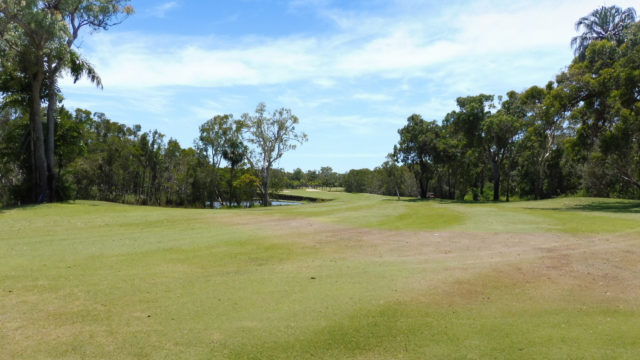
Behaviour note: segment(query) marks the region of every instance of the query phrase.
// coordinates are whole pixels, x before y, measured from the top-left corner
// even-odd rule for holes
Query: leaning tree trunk
[[[29,115],[31,136],[31,140],[34,153],[33,153],[35,176],[35,182],[33,192],[35,199],[38,203],[49,200],[47,173],[47,161],[45,155],[44,137],[43,134],[41,108],[41,100],[40,95],[42,84],[44,77],[44,71],[41,67],[31,78],[30,112]]]

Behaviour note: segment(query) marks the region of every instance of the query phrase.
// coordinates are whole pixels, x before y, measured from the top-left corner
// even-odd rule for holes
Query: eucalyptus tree
[[[588,47],[593,41],[608,40],[615,44],[620,45],[624,42],[626,36],[625,31],[635,22],[636,16],[636,11],[632,8],[623,9],[617,6],[613,5],[611,6],[603,6],[594,10],[588,15],[581,18],[575,24],[576,31],[582,31],[582,33],[571,40],[571,45],[574,49],[575,56],[583,61]]]
[[[583,157],[598,161],[600,168],[635,188],[636,193],[640,194],[640,130],[640,72],[640,24],[635,24],[629,30],[630,35],[622,46],[607,42],[601,42],[589,47],[584,62],[573,63],[562,77],[561,87],[568,94],[575,105],[571,110],[571,116],[578,125],[573,148],[582,152]]]
[[[46,63],[46,77],[48,98],[47,105],[47,137],[46,148],[50,197],[54,197],[55,180],[57,176],[55,171],[54,156],[55,118],[57,99],[57,80],[62,70],[68,69],[75,82],[81,77],[85,76],[98,87],[102,89],[102,81],[91,64],[72,48],[82,29],[87,28],[92,32],[107,29],[122,22],[127,16],[133,13],[133,7],[128,4],[130,0],[50,0],[44,2],[44,7],[64,24],[62,46],[56,46],[55,50],[47,54]]]
[[[434,163],[440,155],[440,149],[439,142],[442,136],[442,128],[434,121],[425,121],[420,115],[414,114],[407,119],[407,124],[402,128],[398,130],[400,137],[400,141],[395,149],[394,154],[402,163],[412,168],[419,186],[421,198],[427,198],[429,183],[433,177],[434,173]]]
[[[381,166],[381,168],[384,173],[398,200],[400,200],[400,189],[403,181],[401,168],[397,165],[397,159],[395,155],[397,152],[394,146],[394,153],[387,154],[385,161]]]
[[[362,169],[353,169],[346,173],[344,179],[344,187],[346,192],[353,193],[364,193],[373,192],[371,181],[373,171],[367,168]]]
[[[490,109],[493,109],[494,95],[481,94],[474,96],[460,97],[456,100],[459,110],[453,111],[446,115],[443,122],[450,130],[449,135],[457,138],[467,169],[466,183],[462,188],[467,188],[471,186],[474,200],[478,200],[480,196],[484,194],[485,172],[487,163],[497,159],[492,152],[496,149],[491,147],[491,143],[488,139],[485,132],[485,123],[487,119],[491,114]]]
[[[301,186],[305,185],[305,175],[303,171],[299,168],[295,168],[290,177],[292,183],[292,187],[297,188]]]
[[[15,113],[10,108],[0,108],[0,207],[10,205],[20,201],[15,195],[15,190],[24,182],[27,177],[24,170],[28,168],[29,161],[24,161],[27,156],[28,152],[25,148],[25,131],[28,126],[23,114]]]
[[[196,145],[205,153],[209,163],[208,198],[212,207],[214,207],[216,201],[220,200],[218,181],[218,170],[224,157],[223,152],[225,149],[225,144],[230,135],[233,130],[232,126],[234,122],[232,113],[224,115],[217,115],[204,123],[199,127],[200,135]]]
[[[268,115],[265,103],[259,103],[255,111],[255,115],[243,114],[242,118],[245,123],[246,129],[246,139],[249,144],[253,145],[254,151],[247,159],[253,168],[259,171],[261,180],[260,189],[262,193],[263,206],[270,206],[269,194],[271,175],[271,170],[274,164],[288,151],[296,149],[297,145],[302,144],[307,141],[307,135],[303,132],[296,131],[296,126],[299,122],[298,117],[293,114],[290,109],[282,108],[276,110]]]
[[[130,15],[133,11],[127,0],[3,0],[0,4],[0,26],[3,57],[19,65],[19,73],[29,84],[27,95],[29,106],[30,132],[35,177],[34,188],[34,200],[43,201],[51,199],[54,173],[54,119],[57,89],[57,79],[62,69],[70,68],[75,78],[83,73],[99,83],[94,70],[71,48],[82,28],[89,27],[94,31],[107,28],[120,22],[123,16]],[[48,91],[48,133],[46,150],[42,126],[41,99],[43,87]]]
[[[46,201],[49,197],[47,178],[47,162],[45,154],[44,137],[42,125],[41,106],[41,95],[43,83],[45,76],[45,59],[49,53],[55,52],[60,43],[62,36],[63,28],[55,15],[45,9],[43,2],[32,0],[3,0],[0,4],[0,19],[2,31],[2,48],[5,61],[18,65],[16,74],[21,76],[28,85],[24,92],[29,104],[28,108],[30,127],[30,143],[34,172],[34,178],[33,201]]]
[[[318,175],[320,184],[323,188],[328,188],[331,192],[331,188],[336,186],[338,181],[338,177],[337,175],[330,166],[323,166],[320,170]]]
[[[230,123],[227,129],[225,136],[222,140],[222,157],[228,163],[229,167],[228,192],[228,198],[227,198],[229,206],[232,206],[234,202],[239,206],[241,204],[241,200],[234,190],[235,174],[237,169],[246,159],[248,152],[248,148],[244,143],[242,139],[242,133],[244,126],[244,122],[237,120]]]
[[[517,102],[518,94],[512,91],[508,95],[508,99],[501,104],[501,108],[495,113],[488,116],[482,124],[482,130],[485,140],[483,143],[485,153],[491,166],[493,187],[493,201],[499,201],[500,197],[500,189],[502,168],[504,163],[512,153],[512,149],[515,142],[522,132],[522,124],[521,120],[518,116],[520,112],[516,110],[513,104]]]
[[[67,63],[68,70],[75,82],[82,77],[86,77],[99,88],[102,89],[102,81],[93,66],[81,57],[79,53],[73,49],[68,49],[68,54],[64,55],[60,53],[46,60],[46,78],[45,83],[47,87],[47,108],[46,113],[47,121],[47,128],[45,145],[45,149],[47,161],[48,185],[51,202],[56,200],[55,188],[59,174],[56,170],[55,155],[56,133],[58,130],[56,124],[61,121],[56,117],[59,91],[57,84],[58,75],[60,72],[59,67],[62,66],[62,62],[55,63],[53,59],[65,56]]]

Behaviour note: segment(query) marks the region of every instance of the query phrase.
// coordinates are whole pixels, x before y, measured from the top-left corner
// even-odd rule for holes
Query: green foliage
[[[351,170],[347,173],[345,177],[344,182],[345,191],[351,193],[364,193],[368,192],[371,188],[371,184],[370,176],[372,171],[368,169],[361,169],[357,170]]]
[[[617,178],[616,183],[623,182],[634,187],[615,185],[616,189],[612,189],[606,193],[637,197],[640,193],[640,109],[640,98],[637,90],[640,86],[640,75],[637,69],[640,64],[640,25],[635,24],[626,31],[627,40],[622,45],[605,40],[592,43],[587,50],[585,60],[573,62],[563,79],[562,86],[573,96],[572,100],[576,105],[570,112],[578,127],[575,141],[572,144],[572,149],[583,159],[591,159],[590,163],[599,165],[598,173],[604,171],[607,178]],[[601,195],[603,190],[593,190]],[[587,184],[595,183],[588,179]],[[590,170],[589,174],[597,174]]]
[[[399,131],[400,139],[391,156],[379,168],[354,170],[339,175],[329,165],[316,170],[286,172],[274,167],[283,154],[306,141],[306,135],[296,129],[299,119],[286,107],[268,114],[265,104],[259,104],[254,115],[244,114],[239,121],[231,115],[218,115],[201,125],[195,148],[183,149],[177,142],[156,131],[143,132],[139,126],[130,127],[111,121],[103,114],[80,110],[73,115],[56,105],[61,98],[55,85],[58,71],[69,69],[72,77],[87,76],[100,86],[100,79],[90,64],[71,48],[80,28],[105,29],[122,21],[133,12],[127,1],[7,1],[0,3],[0,91],[3,100],[0,109],[0,202],[5,205],[42,200],[45,192],[58,199],[87,198],[131,203],[179,206],[213,206],[220,202],[238,205],[242,196],[234,185],[242,175],[258,176],[262,203],[269,204],[269,196],[285,188],[332,188],[344,186],[345,191],[464,200],[540,199],[576,193],[616,197],[640,198],[640,25],[633,22],[635,11],[606,6],[579,20],[577,26],[586,31],[573,43],[583,48],[569,67],[543,87],[533,86],[521,92],[510,91],[505,98],[484,94],[457,98],[457,107],[440,121],[426,121],[418,114],[411,115]],[[47,97],[47,121],[43,122],[38,97]],[[48,140],[45,159],[44,138]]]
[[[19,114],[12,114],[10,110],[5,110],[0,113],[0,203],[4,206],[14,205],[23,202],[30,197],[24,195],[31,187],[33,181],[30,163],[30,158],[31,154],[28,135],[29,124],[27,119]]]
[[[205,156],[208,160],[209,175],[207,189],[207,198],[212,207],[218,201],[226,202],[230,206],[234,203],[238,205],[240,204],[238,197],[234,190],[234,181],[237,174],[236,169],[240,167],[247,158],[249,151],[242,138],[242,133],[245,129],[246,123],[240,120],[234,120],[232,114],[225,115],[217,115],[200,126],[200,136],[198,140],[197,147]],[[226,189],[219,180],[220,176],[218,171],[221,166],[222,160],[226,161],[230,167],[230,171],[227,177]]]
[[[51,0],[47,1],[21,0],[7,0],[0,2],[0,67],[2,74],[0,81],[0,92],[10,95],[12,106],[18,101],[22,101],[21,110],[28,115],[30,126],[29,134],[32,152],[31,156],[32,176],[30,200],[39,202],[56,200],[59,170],[55,163],[56,158],[55,149],[56,110],[58,98],[57,80],[63,70],[68,69],[75,81],[84,75],[101,87],[101,80],[92,66],[75,51],[72,47],[82,28],[88,27],[93,31],[104,29],[121,22],[123,18],[133,13],[133,8],[128,4],[129,0]],[[47,98],[47,124],[46,139],[43,127],[41,107],[43,95]]]
[[[592,42],[606,40],[614,43],[620,46],[626,39],[626,31],[635,21],[636,11],[632,8],[623,9],[617,6],[614,5],[610,6],[603,6],[593,11],[588,15],[581,18],[575,24],[576,31],[582,30],[582,34],[571,39],[571,46],[574,47],[575,55],[579,60],[584,60],[587,50]]]
[[[242,118],[246,129],[246,141],[253,146],[253,150],[247,158],[253,169],[259,172],[261,180],[260,189],[264,206],[270,206],[269,196],[271,184],[271,171],[275,163],[287,152],[295,149],[297,145],[302,144],[307,141],[307,134],[296,131],[296,126],[299,122],[298,117],[293,114],[290,109],[282,108],[275,110],[269,116],[264,103],[260,103],[256,108],[255,115],[243,114]]]
[[[234,181],[234,187],[237,189],[238,199],[241,202],[249,203],[251,206],[256,196],[258,190],[260,186],[260,180],[256,177],[250,174],[246,173]]]
[[[437,163],[441,156],[440,148],[441,128],[434,120],[430,122],[423,120],[421,116],[414,114],[407,119],[407,124],[399,130],[400,140],[398,145],[394,152],[401,162],[412,169],[419,185],[420,195],[421,198],[426,198],[428,194],[428,186],[434,174],[434,165]]]
[[[415,197],[419,195],[419,189],[413,173],[408,167],[404,166],[391,165],[390,163],[386,163],[372,170],[366,169],[351,170],[344,176],[343,181],[344,191],[351,193],[365,193],[409,197]]]
[[[416,114],[409,117],[407,125],[399,130],[400,140],[394,151],[402,163],[412,169],[420,186],[420,195],[423,199],[430,190],[440,198],[472,199],[476,201],[490,197],[496,202],[506,195],[507,202],[513,194],[524,198],[540,199],[580,192],[601,196],[640,197],[640,98],[638,91],[640,84],[640,24],[634,23],[635,11],[631,8],[624,10],[613,6],[597,9],[589,16],[580,19],[575,26],[586,29],[583,35],[574,39],[577,57],[565,72],[544,87],[533,86],[520,93],[512,91],[495,103],[492,95],[481,95],[457,98],[458,109],[447,114],[440,124],[426,121]],[[366,188],[365,181],[359,181],[359,190]],[[493,190],[486,187],[486,181],[493,183]]]

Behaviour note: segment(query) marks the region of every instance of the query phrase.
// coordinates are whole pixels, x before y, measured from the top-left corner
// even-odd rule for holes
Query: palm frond
[[[71,50],[69,55],[69,70],[74,80],[74,83],[78,81],[80,78],[84,77],[97,86],[98,88],[103,89],[102,81],[99,75],[91,63],[90,63],[85,59],[80,56],[75,50]]]
[[[622,8],[615,6],[603,6],[580,18],[575,24],[576,31],[582,31],[581,35],[572,38],[571,43],[575,56],[579,58],[584,58],[588,46],[594,41],[607,40],[620,44],[624,42],[626,29],[635,22],[636,16],[635,10],[631,7],[623,10]]]

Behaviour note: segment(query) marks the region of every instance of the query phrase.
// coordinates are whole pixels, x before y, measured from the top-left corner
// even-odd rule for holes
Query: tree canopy
[[[570,42],[577,54],[567,68],[546,84],[508,92],[503,97],[484,93],[457,97],[455,107],[439,120],[426,120],[419,114],[412,114],[398,131],[399,140],[383,163],[375,169],[355,169],[339,174],[331,166],[289,172],[276,168],[280,158],[308,140],[306,134],[298,130],[299,118],[287,107],[269,111],[264,103],[237,119],[231,114],[216,115],[202,124],[193,146],[187,148],[156,130],[144,130],[138,125],[129,126],[113,121],[102,113],[81,109],[69,111],[62,104],[57,79],[67,71],[75,80],[84,75],[101,87],[100,75],[73,45],[81,29],[106,30],[122,21],[134,11],[126,0],[60,0],[54,1],[8,0],[0,2],[0,202],[4,205],[81,198],[158,205],[209,207],[253,204],[256,196],[267,206],[274,192],[284,187],[343,187],[347,191],[402,196],[436,197],[461,200],[540,199],[569,194],[640,198],[640,27],[633,8],[603,7],[578,20],[575,27],[583,33]]]

